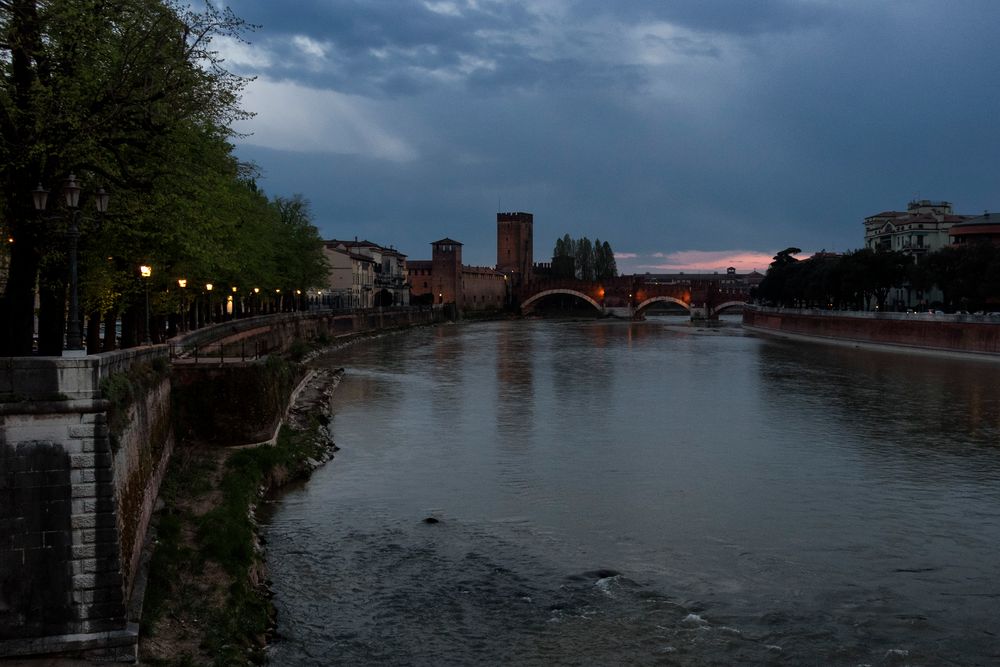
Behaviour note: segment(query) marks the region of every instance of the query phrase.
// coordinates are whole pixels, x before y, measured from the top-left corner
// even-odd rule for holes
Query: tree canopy
[[[870,303],[881,309],[886,308],[889,294],[893,288],[907,288],[919,294],[925,294],[936,286],[943,294],[942,306],[952,310],[963,309],[969,311],[1000,308],[1000,249],[986,241],[946,247],[930,253],[916,261],[910,256],[898,251],[862,249],[839,255],[820,253],[801,261],[792,256],[800,252],[798,248],[789,248],[776,254],[763,280],[754,293],[756,298],[767,303],[791,307],[825,307],[862,310]]]
[[[610,243],[596,239],[592,242],[586,236],[576,241],[567,234],[556,240],[553,253],[552,272],[556,277],[575,278],[586,281],[603,280],[617,276],[617,266]]]
[[[178,279],[275,288],[307,288],[319,281],[324,270],[318,232],[311,224],[308,206],[302,197],[269,201],[254,184],[252,168],[237,161],[231,143],[233,121],[249,116],[238,105],[247,80],[228,72],[212,45],[217,38],[242,39],[252,28],[228,9],[192,10],[172,0],[7,0],[0,3],[0,224],[9,249],[8,277],[2,298],[0,356],[31,354],[36,283],[40,291],[39,333],[40,353],[59,354],[66,294],[66,231],[70,213],[58,193],[69,174],[75,174],[84,190],[81,198],[80,277],[82,309],[92,314],[122,313],[136,306],[140,298],[139,263],[153,266],[150,289],[165,290]],[[100,217],[87,212],[99,187],[111,192],[110,212]],[[34,211],[31,193],[39,184],[52,190],[45,213]],[[155,308],[173,307],[167,296],[152,300]]]

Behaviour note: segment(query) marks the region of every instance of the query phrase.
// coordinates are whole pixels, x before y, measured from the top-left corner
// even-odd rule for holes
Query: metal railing
[[[269,350],[265,343],[259,340],[249,341],[240,341],[221,343],[193,344],[171,344],[169,349],[171,361],[185,361],[196,364],[203,363],[210,363],[219,364],[252,361],[267,355]]]

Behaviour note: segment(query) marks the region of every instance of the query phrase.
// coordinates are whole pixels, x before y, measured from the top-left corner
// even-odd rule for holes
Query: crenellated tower
[[[533,253],[533,214],[524,212],[505,212],[497,214],[497,255],[496,270],[509,276],[511,287],[515,291],[532,281]]]
[[[464,307],[462,283],[462,243],[449,238],[445,238],[432,243],[433,304],[454,303],[459,310]]]

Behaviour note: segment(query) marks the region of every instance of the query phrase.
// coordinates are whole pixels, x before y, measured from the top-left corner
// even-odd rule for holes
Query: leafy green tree
[[[561,238],[557,238],[553,254],[552,269],[553,276],[563,278],[572,278],[575,276],[576,250],[576,245],[574,240],[567,234]]]
[[[802,252],[799,248],[789,247],[776,254],[756,292],[758,298],[768,303],[779,305],[793,305],[787,302],[793,291],[791,283],[793,268],[799,260],[792,255]]]
[[[594,250],[592,242],[586,236],[577,243],[576,252],[576,272],[579,279],[586,281],[594,281]]]
[[[305,289],[322,284],[326,279],[329,268],[323,252],[322,240],[318,230],[313,224],[308,202],[300,194],[289,198],[276,198],[272,204],[278,215],[278,234],[279,244],[276,253],[279,270],[279,281],[290,290]]]
[[[618,273],[617,266],[613,250],[608,242],[605,241],[601,243],[602,266],[597,275],[597,280],[604,280],[617,277]]]
[[[555,277],[574,278],[591,281],[612,278],[618,275],[616,262],[610,245],[607,241],[601,242],[598,238],[592,243],[587,236],[575,241],[567,234],[557,240],[553,253],[552,272]]]
[[[925,261],[928,275],[942,291],[947,308],[974,311],[992,307],[1000,302],[1000,249],[987,242],[974,242],[955,246],[950,246],[928,255]]]
[[[45,259],[52,252],[63,252],[65,223],[41,223],[32,207],[30,192],[41,182],[56,190],[70,173],[76,174],[84,188],[84,203],[99,185],[114,191],[114,214],[105,223],[123,232],[111,254],[117,266],[105,278],[132,268],[162,247],[162,235],[157,234],[171,218],[152,217],[151,211],[169,211],[168,196],[158,182],[186,153],[180,141],[186,134],[202,132],[226,138],[232,121],[243,116],[237,104],[244,81],[226,71],[210,43],[215,36],[239,37],[248,27],[228,9],[194,12],[170,0],[7,0],[0,5],[0,211],[4,229],[15,240],[11,248],[9,274],[0,306],[0,355],[30,355],[32,344],[34,291],[37,280],[43,289],[40,321],[55,323],[43,338],[42,352],[56,352],[53,331],[59,332],[66,292],[58,277],[64,273],[57,261]],[[53,195],[49,211],[67,218]],[[97,283],[97,269],[89,284]],[[86,264],[95,268],[93,257]]]

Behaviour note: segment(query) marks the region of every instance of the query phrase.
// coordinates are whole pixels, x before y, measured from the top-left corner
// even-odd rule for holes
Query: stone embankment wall
[[[333,341],[340,335],[445,321],[451,313],[447,309],[431,308],[339,315],[321,312],[288,314],[245,319],[199,330],[173,343],[83,357],[0,358],[0,658],[44,654],[81,655],[108,660],[135,661],[139,625],[128,614],[141,603],[141,593],[137,592],[143,541],[174,443],[174,385],[194,387],[190,406],[201,404],[199,415],[205,424],[247,426],[247,434],[216,427],[215,432],[236,438],[241,444],[273,429],[297,380],[285,365],[260,360],[248,363],[169,365],[172,347],[247,341],[249,348],[272,353],[286,350],[296,341]],[[258,420],[247,419],[245,396],[267,386],[257,404]],[[198,393],[198,385],[224,388],[228,403]],[[248,372],[256,382],[242,382]]]
[[[888,313],[854,313],[833,311],[768,308],[747,305],[743,314],[743,324],[745,328],[778,335],[801,336],[839,342],[897,346],[946,352],[991,355],[1000,355],[1000,321],[982,316]]]
[[[148,348],[74,358],[7,358],[0,361],[0,623],[0,658],[19,655],[57,653],[93,653],[105,659],[134,660],[138,626],[128,620],[127,609],[142,543],[173,440],[170,416],[169,375],[147,373],[148,381],[117,406],[120,415],[109,421],[116,405],[102,398],[102,381],[131,374],[135,368],[149,368],[157,357],[162,369],[167,369],[167,349]]]
[[[342,335],[422,324],[443,322],[453,318],[452,309],[429,306],[425,308],[413,308],[359,311],[341,314],[319,311],[289,313],[246,318],[211,326],[173,338],[171,344],[185,348],[192,348],[196,346],[215,346],[221,343],[230,348],[228,354],[237,354],[242,345],[248,354],[258,351],[264,353],[285,351],[295,340],[312,341],[325,339],[330,340]]]

